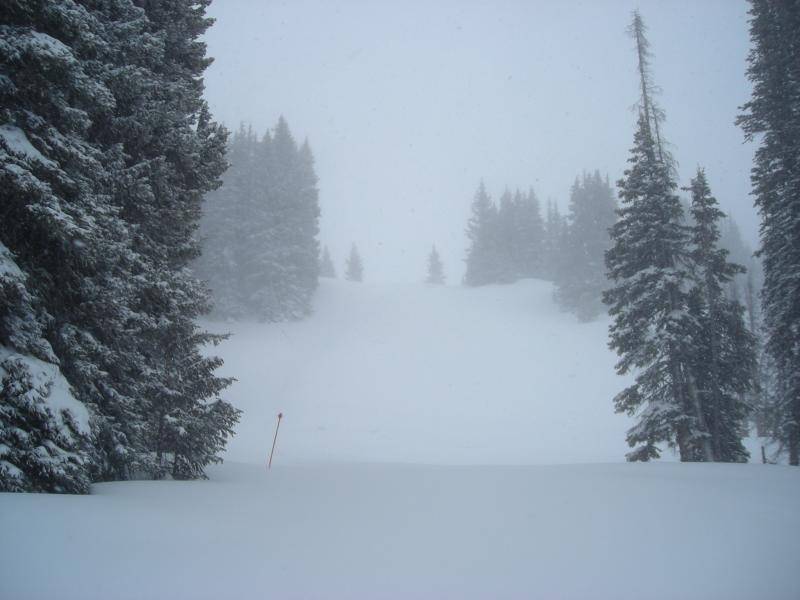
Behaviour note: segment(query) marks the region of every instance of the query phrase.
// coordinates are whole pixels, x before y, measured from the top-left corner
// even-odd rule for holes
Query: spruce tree
[[[546,219],[544,223],[542,256],[543,256],[542,276],[547,280],[556,281],[560,276],[560,272],[565,268],[564,253],[567,241],[568,226],[566,220],[561,214],[558,205],[551,200],[547,200]]]
[[[257,186],[252,174],[257,171],[255,153],[257,141],[251,128],[242,125],[229,139],[226,157],[229,167],[222,176],[223,186],[205,196],[200,228],[201,254],[192,265],[196,275],[208,284],[213,298],[213,316],[220,318],[245,318],[251,311],[245,300],[247,293],[241,261],[249,243],[247,228],[252,218],[252,205],[248,200],[254,196]]]
[[[427,266],[427,272],[426,283],[437,285],[441,285],[445,283],[445,277],[442,262],[434,244],[428,257]]]
[[[605,310],[602,304],[602,292],[608,285],[604,265],[604,256],[611,243],[608,231],[616,220],[616,205],[610,185],[596,172],[590,176],[584,172],[581,179],[576,179],[571,191],[566,242],[561,253],[563,266],[556,275],[556,299],[563,308],[572,312],[582,321],[590,320]]]
[[[516,237],[517,242],[514,256],[516,277],[521,278],[539,278],[543,277],[544,228],[539,201],[532,187],[527,194],[516,193],[514,202],[515,206],[515,221],[518,233]]]
[[[259,141],[250,128],[241,127],[231,140],[229,158],[231,165],[221,188],[207,199],[202,231],[205,254],[193,265],[198,274],[209,282],[217,305],[216,316],[224,318],[256,317],[263,320],[276,321],[300,319],[309,314],[319,275],[319,245],[317,240],[319,213],[317,182],[311,149],[307,141],[298,147],[285,119],[281,117],[272,133],[268,132]]]
[[[494,221],[493,234],[496,251],[496,262],[492,279],[496,283],[507,284],[516,281],[519,277],[519,251],[524,234],[518,221],[519,191],[515,197],[507,187],[500,199],[495,220]]]
[[[334,265],[329,253],[327,246],[323,250],[322,256],[320,260],[319,273],[320,277],[331,278],[336,278],[336,273]]]
[[[202,74],[211,61],[205,54],[206,46],[200,39],[212,22],[204,15],[210,0],[152,0],[143,4],[147,33],[160,41],[153,56],[130,52],[150,67],[149,73],[136,77],[137,95],[132,97],[128,79],[114,80],[112,90],[124,100],[109,135],[125,147],[127,168],[141,171],[147,191],[119,197],[124,217],[134,232],[134,247],[147,258],[150,268],[140,276],[144,284],[140,307],[149,319],[149,325],[140,332],[149,373],[144,397],[148,398],[149,443],[155,455],[152,473],[156,478],[168,473],[177,478],[200,477],[206,464],[219,461],[225,442],[238,418],[238,412],[218,395],[231,381],[213,374],[221,364],[220,358],[204,356],[199,350],[207,344],[219,342],[224,337],[201,331],[195,321],[210,309],[210,300],[203,286],[186,267],[201,253],[196,234],[204,195],[217,188],[226,165],[224,158],[227,130],[212,122],[203,96]]]
[[[22,275],[9,288],[34,311],[43,340],[33,345],[19,343],[20,331],[2,331],[1,345],[19,356],[3,367],[16,380],[8,384],[9,405],[30,400],[28,417],[18,411],[11,419],[28,419],[28,440],[41,440],[36,453],[50,452],[55,461],[59,446],[75,458],[59,477],[42,478],[31,461],[19,466],[32,490],[85,491],[88,480],[124,479],[170,472],[177,477],[201,476],[203,466],[218,459],[237,412],[215,396],[228,381],[213,376],[220,360],[201,356],[198,348],[219,338],[202,333],[193,323],[208,305],[201,285],[187,274],[186,263],[198,253],[194,235],[202,194],[213,188],[224,164],[225,131],[211,123],[201,96],[205,46],[196,40],[210,23],[203,17],[205,2],[148,2],[144,11],[126,0],[91,3],[37,1],[8,3],[0,30],[2,116],[0,148],[0,239]],[[65,425],[63,410],[39,410],[57,390],[61,399],[75,398],[89,415],[90,435],[84,435],[82,418]],[[33,379],[17,368],[25,362],[40,374]],[[52,424],[60,421],[58,440]]]
[[[67,492],[88,492],[90,459],[89,446],[91,437],[86,406],[75,398],[74,393],[60,371],[60,363],[44,334],[48,321],[28,287],[28,278],[20,269],[10,251],[0,242],[0,355],[0,446],[3,450],[0,456],[0,491]]]
[[[744,309],[738,300],[727,296],[726,289],[736,274],[744,272],[744,268],[727,260],[728,251],[719,246],[720,236],[718,221],[724,216],[710,190],[703,170],[699,168],[687,191],[691,191],[691,210],[693,224],[691,230],[692,251],[691,255],[694,284],[690,297],[690,311],[697,325],[698,333],[695,339],[696,356],[693,369],[699,400],[704,409],[705,419],[711,439],[713,460],[723,462],[746,462],[748,454],[742,443],[742,438],[746,435],[748,411],[746,396],[752,389],[755,372],[755,340],[747,328],[743,317]]]
[[[471,208],[471,216],[468,222],[466,233],[470,244],[467,250],[464,284],[470,286],[479,286],[497,282],[499,267],[499,246],[497,236],[497,225],[498,215],[496,207],[487,193],[483,182],[481,182],[474,197]]]
[[[638,123],[628,167],[618,184],[621,203],[617,221],[611,229],[612,247],[606,252],[606,263],[612,287],[603,294],[614,322],[610,327],[610,346],[621,357],[616,366],[618,373],[636,372],[635,383],[615,396],[615,409],[637,417],[637,423],[628,431],[627,440],[633,451],[627,455],[629,460],[647,460],[660,456],[659,443],[679,448],[681,461],[713,460],[710,437],[693,372],[697,326],[689,311],[690,259],[687,248],[690,238],[672,175],[672,165],[663,149],[659,131],[660,115],[654,108],[643,22],[636,11],[631,29],[637,48],[641,91]]]
[[[751,99],[745,104],[738,120],[749,140],[758,139],[759,143],[751,176],[755,203],[761,215],[761,253],[764,269],[763,305],[766,346],[781,386],[777,391],[775,436],[788,450],[790,465],[800,465],[800,301],[800,152],[800,13],[800,3],[795,0],[776,2],[765,0],[750,0],[750,34],[752,46],[748,59],[747,75],[753,86]]]
[[[346,264],[346,269],[345,276],[346,280],[354,282],[363,282],[363,264],[358,250],[355,244],[352,244],[350,252]]]
[[[14,377],[6,381],[9,406],[30,398],[27,439],[42,442],[28,451],[55,457],[53,430],[39,407],[58,391],[63,398],[74,397],[91,416],[91,444],[80,448],[76,438],[61,447],[78,457],[62,475],[45,480],[34,472],[36,462],[17,447],[18,468],[34,490],[87,491],[87,481],[114,473],[123,478],[150,463],[140,332],[148,321],[138,302],[143,288],[140,277],[150,265],[136,247],[122,212],[115,201],[128,186],[135,186],[124,167],[125,156],[116,140],[111,140],[109,123],[119,108],[113,85],[122,72],[117,63],[123,31],[149,45],[141,14],[123,1],[120,7],[104,6],[113,18],[101,10],[44,0],[34,2],[13,2],[5,7],[4,22],[0,27],[1,100],[0,105],[0,242],[7,248],[21,274],[6,291],[15,289],[21,303],[36,308],[35,334],[20,336],[21,321],[12,319],[0,336],[0,345],[10,349],[17,358],[3,368]],[[23,369],[19,357],[39,360],[36,369]],[[32,377],[34,370],[46,374],[47,383]],[[5,418],[18,419],[5,412],[1,427],[13,427]],[[51,417],[61,419],[60,410],[54,410]]]

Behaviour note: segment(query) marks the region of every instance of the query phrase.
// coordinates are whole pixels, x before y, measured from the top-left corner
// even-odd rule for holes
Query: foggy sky
[[[750,195],[749,173],[754,149],[734,124],[739,108],[750,96],[744,68],[748,47],[746,4],[743,0],[597,1],[419,1],[387,2],[304,0],[215,0],[208,13],[218,20],[206,37],[209,53],[216,60],[206,73],[206,94],[215,117],[235,129],[240,122],[250,123],[262,134],[283,113],[298,140],[308,137],[316,158],[322,214],[320,240],[329,247],[340,277],[351,241],[357,242],[364,260],[366,281],[422,281],[431,243],[440,249],[449,283],[459,283],[463,274],[464,230],[472,197],[481,178],[495,200],[506,187],[534,188],[543,205],[550,197],[566,210],[570,185],[582,170],[598,169],[615,183],[624,170],[634,131],[637,84],[633,41],[625,34],[633,8],[639,7],[649,29],[655,82],[664,90],[659,99],[668,117],[663,131],[679,164],[680,185],[686,185],[698,165],[705,166],[712,189],[725,211],[733,215],[751,246],[757,243],[757,219]]]

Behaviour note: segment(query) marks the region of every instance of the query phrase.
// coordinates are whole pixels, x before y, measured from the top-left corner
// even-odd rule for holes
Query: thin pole
[[[279,429],[282,417],[283,417],[282,413],[278,413],[278,420],[274,437],[272,448],[270,454],[268,465],[268,469],[270,469],[275,448]]]

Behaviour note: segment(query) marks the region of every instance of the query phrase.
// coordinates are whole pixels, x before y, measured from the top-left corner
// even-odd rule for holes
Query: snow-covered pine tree
[[[683,223],[682,211],[668,167],[660,160],[646,117],[642,112],[624,178],[618,182],[622,204],[618,212],[619,219],[611,229],[612,246],[605,255],[612,287],[603,294],[614,322],[610,328],[610,347],[620,355],[616,371],[623,375],[636,368],[635,383],[621,392],[614,400],[616,411],[638,416],[638,422],[628,432],[628,442],[634,449],[628,456],[629,460],[648,460],[659,456],[658,444],[663,442],[679,448],[681,460],[697,460],[702,456],[696,449],[708,436],[701,409],[696,406],[689,379],[694,356],[692,344],[696,332],[688,311],[688,233]]]
[[[605,310],[602,301],[602,292],[609,286],[605,273],[604,256],[611,243],[608,231],[616,220],[616,203],[609,182],[601,177],[599,171],[591,175],[584,172],[580,179],[576,178],[571,191],[568,220],[567,242],[562,249],[563,268],[558,271],[556,278],[556,299],[563,308],[576,314],[581,321],[591,320]]]
[[[434,245],[428,257],[427,266],[427,276],[425,282],[429,284],[440,285],[445,284],[445,278],[443,265],[435,245]]]
[[[553,200],[548,200],[543,231],[543,248],[542,252],[543,258],[542,274],[543,278],[553,281],[557,280],[560,272],[564,265],[564,251],[567,240],[568,226],[566,220],[561,214],[558,205]]]
[[[355,243],[353,243],[346,263],[345,278],[347,281],[358,282],[363,282],[363,264],[359,252]]]
[[[311,152],[307,142],[299,149],[284,118],[280,117],[272,138],[272,163],[270,171],[270,179],[266,193],[268,199],[270,219],[266,224],[269,239],[254,249],[256,260],[271,270],[256,294],[262,294],[265,299],[256,309],[265,320],[299,319],[311,313],[311,300],[317,285],[319,246],[317,240],[319,210],[316,183]]]
[[[745,396],[754,388],[755,364],[755,339],[747,328],[743,317],[744,309],[737,299],[731,299],[726,293],[726,288],[737,273],[744,272],[744,268],[727,260],[728,251],[719,246],[720,236],[718,221],[724,216],[710,190],[704,171],[699,169],[687,190],[691,193],[692,225],[691,229],[692,259],[694,286],[690,294],[690,311],[697,325],[698,333],[695,339],[696,356],[693,369],[699,400],[704,409],[705,419],[711,439],[713,460],[720,462],[746,462],[748,453],[741,441],[747,433],[748,408]]]
[[[472,202],[471,209],[471,216],[468,222],[466,232],[470,244],[467,250],[464,284],[468,286],[478,286],[498,282],[499,246],[496,233],[498,216],[497,209],[486,191],[484,183],[481,181]]]
[[[0,240],[12,253],[38,313],[53,355],[32,355],[50,368],[57,364],[67,383],[59,386],[89,408],[92,433],[88,473],[92,480],[123,479],[147,473],[161,474],[156,456],[170,457],[174,476],[194,476],[217,457],[237,415],[235,409],[217,399],[207,403],[227,381],[212,376],[219,360],[200,356],[199,346],[219,338],[198,332],[193,320],[207,305],[201,286],[184,269],[197,250],[193,237],[202,194],[211,189],[223,167],[224,131],[211,124],[201,95],[204,46],[196,41],[207,25],[204,2],[148,2],[145,11],[126,0],[92,3],[36,0],[6,4],[0,32],[2,116]],[[53,483],[52,489],[86,490],[83,473],[72,482]],[[26,353],[8,336],[1,345]],[[46,388],[36,384],[40,399],[46,397]]]
[[[325,246],[321,257],[320,262],[319,271],[320,277],[331,278],[336,278],[336,274],[335,267],[332,260],[327,246]]]
[[[754,255],[754,251],[743,238],[739,226],[729,214],[719,224],[720,234],[719,246],[727,250],[729,260],[734,263],[742,265],[747,270],[736,274],[728,287],[728,294],[732,295],[735,287],[744,297],[745,305],[747,309],[747,287],[751,285],[754,292],[761,289],[763,280],[763,275],[760,262]],[[759,294],[753,293],[752,298],[756,302]]]
[[[682,461],[712,460],[713,456],[709,433],[693,374],[697,326],[689,311],[690,275],[689,234],[672,175],[672,164],[663,148],[659,128],[661,116],[654,108],[648,63],[648,48],[641,16],[635,11],[630,32],[636,42],[641,90],[638,125],[628,167],[618,184],[621,203],[617,221],[611,229],[612,247],[606,252],[606,263],[612,287],[603,294],[614,322],[610,327],[610,346],[620,357],[615,369],[621,374],[636,370],[635,383],[615,396],[615,410],[638,417],[637,423],[628,431],[627,440],[633,451],[628,454],[628,460],[647,460],[660,456],[659,442],[678,447]]]
[[[518,278],[542,278],[544,228],[539,201],[532,187],[526,195],[518,193],[515,197],[515,212],[516,224],[519,232],[517,246],[515,254],[516,268],[516,274]]]
[[[311,313],[311,300],[318,287],[319,271],[318,259],[320,248],[318,239],[320,214],[318,180],[314,167],[314,158],[308,139],[305,139],[299,148],[296,179],[297,193],[296,210],[297,234],[292,238],[296,248],[294,253],[297,270],[298,287],[301,299],[299,315],[304,316]]]
[[[187,267],[201,252],[196,234],[204,195],[217,188],[226,165],[224,158],[227,130],[211,121],[203,90],[202,74],[211,62],[201,38],[213,21],[204,15],[210,0],[150,0],[140,3],[148,22],[148,32],[160,42],[157,53],[143,57],[144,51],[132,53],[150,68],[135,79],[141,96],[126,104],[116,123],[116,139],[124,145],[128,166],[143,169],[143,179],[138,182],[150,189],[135,196],[136,203],[125,202],[123,215],[135,231],[135,246],[148,260],[151,267],[139,276],[146,282],[140,308],[150,317],[149,326],[139,334],[146,344],[148,390],[145,396],[153,404],[148,416],[150,439],[156,462],[153,473],[156,478],[168,473],[177,478],[201,477],[205,465],[218,461],[226,439],[238,419],[238,411],[218,396],[231,380],[214,375],[222,360],[202,355],[199,348],[224,338],[200,330],[195,321],[209,311],[211,302],[202,284]],[[116,80],[113,90],[130,101],[130,81]]]
[[[755,201],[761,216],[761,253],[764,269],[763,306],[766,346],[780,382],[776,412],[779,423],[776,428],[775,437],[788,449],[790,465],[800,465],[800,300],[800,163],[800,25],[800,3],[795,0],[776,2],[768,0],[751,0],[750,15],[750,34],[752,45],[748,60],[747,76],[753,85],[752,95],[738,120],[749,141],[758,137],[759,143],[751,176]]]
[[[230,171],[225,175],[223,187],[206,201],[210,208],[202,229],[205,250],[218,258],[200,258],[195,265],[198,274],[210,282],[218,307],[215,315],[225,318],[252,316],[269,321],[300,319],[311,312],[311,301],[319,275],[319,245],[317,240],[319,213],[317,182],[311,149],[307,141],[298,148],[285,119],[281,116],[272,135],[268,131],[259,142],[250,128],[241,127],[230,144]]]
[[[245,207],[251,205],[244,200],[253,196],[257,187],[252,174],[257,171],[255,151],[257,143],[253,130],[243,125],[230,137],[226,156],[229,166],[223,175],[223,186],[205,196],[200,227],[202,253],[193,264],[193,268],[198,277],[208,283],[213,297],[213,315],[218,318],[241,318],[249,314],[249,308],[245,303],[245,284],[240,262],[247,242],[246,227],[251,217],[246,216]]]
[[[35,302],[27,286],[27,278],[17,265],[10,251],[0,242],[0,491],[57,492],[87,493],[90,480],[90,441],[89,414],[85,405],[76,399],[72,390],[59,369],[59,362],[45,336],[44,330],[50,319],[34,306]]]
[[[494,279],[496,283],[509,284],[519,279],[519,250],[522,245],[524,234],[517,219],[519,202],[519,191],[514,196],[507,187],[500,198],[494,228],[494,236],[497,252],[497,261]]]
[[[114,200],[131,183],[124,170],[124,156],[107,128],[121,102],[113,94],[114,79],[126,77],[117,63],[123,40],[148,46],[152,41],[144,32],[142,14],[127,2],[107,3],[96,9],[70,2],[40,1],[7,3],[0,31],[1,108],[0,165],[0,241],[11,251],[24,279],[24,285],[44,320],[39,325],[52,352],[33,352],[15,343],[13,330],[4,332],[0,344],[43,361],[40,372],[59,368],[46,377],[54,383],[64,376],[69,384],[54,384],[65,397],[73,396],[90,410],[92,433],[91,460],[83,462],[86,472],[76,473],[73,482],[51,480],[51,490],[85,491],[87,478],[124,477],[149,463],[143,372],[139,333],[148,321],[139,304],[141,286],[139,275],[147,270],[147,261],[135,250],[128,226]],[[31,439],[48,439],[41,431],[30,430]],[[37,383],[38,395],[46,397],[45,388]]]

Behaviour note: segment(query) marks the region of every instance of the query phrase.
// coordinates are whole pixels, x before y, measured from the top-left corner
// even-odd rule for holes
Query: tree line
[[[577,177],[571,189],[568,215],[562,216],[557,204],[548,200],[545,216],[541,215],[541,205],[533,189],[526,193],[505,191],[496,205],[481,182],[471,204],[471,214],[466,230],[469,245],[467,250],[464,284],[468,286],[509,283],[525,278],[543,279],[555,282],[555,298],[563,309],[574,313],[582,320],[590,320],[605,311],[600,297],[607,284],[603,262],[604,253],[611,246],[608,230],[616,219],[616,203],[608,180],[595,171]]]
[[[317,287],[320,267],[318,234],[320,210],[313,155],[308,141],[297,144],[285,119],[280,117],[275,127],[260,137],[242,125],[231,137],[227,154],[229,167],[222,178],[222,187],[206,196],[201,224],[202,253],[193,265],[198,277],[208,282],[214,299],[213,316],[225,319],[255,318],[266,321],[297,320],[310,314],[313,295]]]

